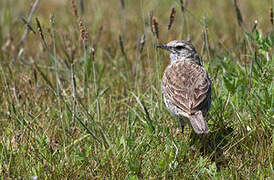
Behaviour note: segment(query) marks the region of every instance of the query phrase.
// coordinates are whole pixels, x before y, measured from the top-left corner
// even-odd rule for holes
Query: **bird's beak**
[[[169,50],[168,46],[165,44],[164,44],[157,45],[157,48],[161,48],[167,50]]]

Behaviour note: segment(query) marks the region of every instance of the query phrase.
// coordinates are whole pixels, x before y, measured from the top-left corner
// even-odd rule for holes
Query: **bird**
[[[207,121],[205,119],[207,115],[211,105],[211,81],[209,75],[206,70],[203,66],[201,59],[195,49],[195,48],[189,40],[174,40],[166,44],[161,44],[157,45],[157,47],[168,51],[170,60],[170,64],[166,68],[164,72],[161,85],[164,102],[166,106],[170,113],[178,118],[182,129],[182,135],[184,132],[184,128],[186,124],[190,124],[196,134],[208,134],[209,132]]]

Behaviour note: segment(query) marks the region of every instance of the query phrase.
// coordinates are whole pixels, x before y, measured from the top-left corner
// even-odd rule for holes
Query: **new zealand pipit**
[[[201,60],[194,47],[189,41],[179,40],[175,40],[166,44],[160,45],[156,47],[164,49],[169,52],[170,60],[170,64],[165,70],[162,81],[162,91],[164,99],[165,104],[168,109],[173,115],[177,116],[181,125],[183,133],[184,127],[186,122],[190,122],[194,130],[198,134],[203,134],[209,132],[207,122],[205,121],[205,117],[208,112],[210,108],[211,102],[211,81],[208,74],[201,63]]]

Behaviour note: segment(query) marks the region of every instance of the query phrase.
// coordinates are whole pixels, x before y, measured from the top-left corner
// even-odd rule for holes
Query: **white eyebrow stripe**
[[[185,44],[181,43],[177,43],[179,44],[176,44],[176,46],[181,46],[185,47]]]

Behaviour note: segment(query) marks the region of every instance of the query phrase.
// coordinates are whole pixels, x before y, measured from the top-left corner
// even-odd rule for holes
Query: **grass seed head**
[[[37,17],[35,18],[38,30],[39,34],[39,35],[44,42],[45,40],[43,32],[39,19]]]
[[[157,18],[154,16],[153,15],[152,22],[152,26],[153,32],[156,36],[156,37],[159,41],[159,30]]]
[[[119,35],[119,43],[122,54],[125,56],[125,53],[123,40],[121,35]]]
[[[180,0],[181,8],[182,13],[184,13],[185,9],[183,0]]]
[[[254,23],[252,30],[253,33],[256,29],[258,24],[258,20],[255,20]]]
[[[90,50],[91,55],[94,61],[95,53],[95,48],[93,47],[91,47]]]
[[[237,3],[237,0],[233,0],[233,4],[236,12],[237,19],[239,26],[243,27],[243,20],[241,12],[239,7]]]
[[[88,38],[88,33],[85,27],[84,26],[83,22],[80,18],[79,22],[80,36],[80,37],[83,42],[87,42]]]
[[[175,7],[172,7],[172,9],[170,15],[168,27],[168,29],[169,31],[174,21],[176,12]]]

